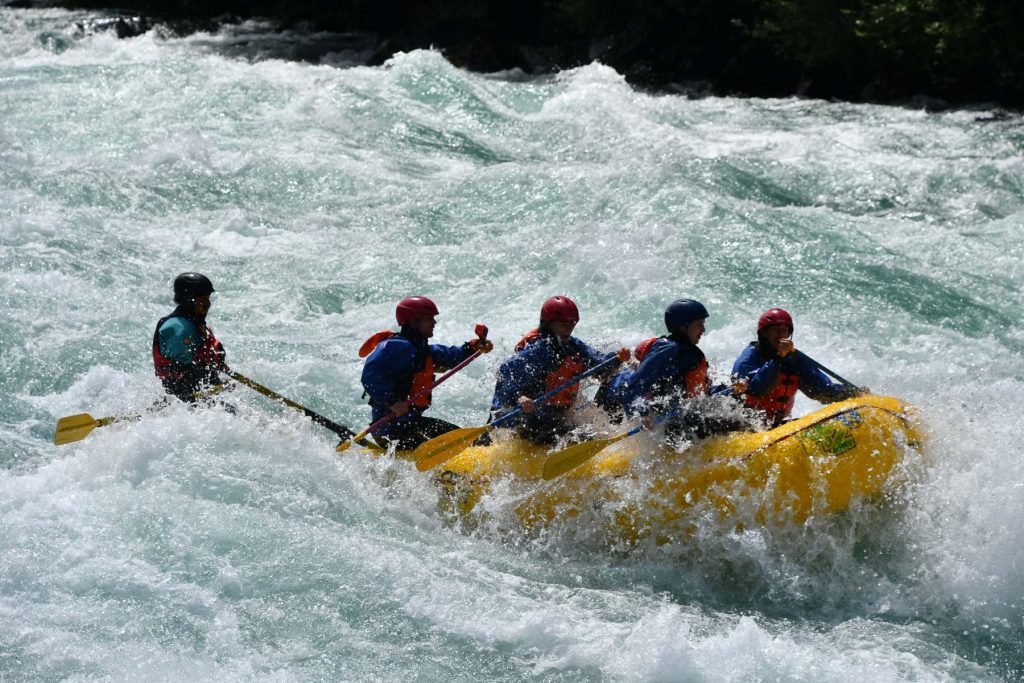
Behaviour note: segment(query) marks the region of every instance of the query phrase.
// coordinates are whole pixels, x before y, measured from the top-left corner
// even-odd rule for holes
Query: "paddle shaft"
[[[344,426],[340,425],[321,415],[281,395],[233,370],[226,370],[226,374],[233,379],[267,397],[281,402],[285,405],[301,412],[315,422],[335,433],[341,438],[348,439],[355,435],[355,432]]]
[[[420,398],[428,394],[440,384],[461,370],[483,353],[481,351],[477,351],[448,371],[428,387],[426,387],[407,399],[408,403],[413,403]],[[381,426],[399,416],[393,412],[389,412],[364,429],[361,433],[355,436],[352,440],[357,441],[372,433]]]
[[[574,445],[550,455],[543,465],[543,479],[548,480],[553,479],[574,469],[598,454],[608,447],[618,442],[645,430],[645,426],[640,424],[623,433],[606,439],[601,439]],[[656,419],[655,426],[678,415],[679,410],[674,410],[668,414]]]
[[[482,349],[478,350],[449,370],[429,386],[421,390],[406,400],[412,403],[428,394],[439,385],[464,368],[483,353]],[[351,441],[359,442],[384,424],[397,417],[396,413],[390,411],[353,437]],[[485,340],[488,332],[487,326],[478,323],[474,330],[481,341]],[[344,450],[341,443],[338,450]]]
[[[461,429],[441,435],[422,444],[413,452],[417,454],[416,466],[419,471],[426,471],[446,462],[459,453],[472,441],[503,423],[521,414],[523,408],[517,408],[482,427]],[[534,399],[534,404],[539,405],[561,392],[575,385],[612,364],[620,361],[617,357],[613,356],[587,371],[580,374],[540,396]]]
[[[859,389],[859,387],[851,382],[845,379],[836,373],[805,354],[798,350],[793,350],[797,355],[803,359],[840,382],[852,389]]]
[[[587,371],[576,376],[533,400],[535,406],[541,405],[559,393],[578,384],[583,380],[599,372],[613,363],[617,363],[621,362],[616,355],[597,365]],[[520,407],[492,421],[488,426],[492,428],[521,414],[524,410]]]

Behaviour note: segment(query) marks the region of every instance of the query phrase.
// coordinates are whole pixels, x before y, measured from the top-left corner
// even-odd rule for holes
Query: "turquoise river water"
[[[432,50],[398,55],[379,69],[348,65],[342,52],[317,65],[238,56],[239,35],[113,37],[74,30],[85,15],[56,10],[0,9],[0,680],[213,680],[872,681],[1015,680],[1024,676],[1024,462],[1020,422],[1024,382],[1022,272],[1024,225],[1024,124],[978,112],[927,113],[909,109],[789,99],[687,98],[640,93],[599,63],[542,78],[461,72]],[[916,405],[929,438],[923,454],[906,462],[905,482],[884,497],[800,526],[708,531],[662,545],[614,548],[583,520],[531,536],[501,521],[518,494],[495,492],[492,520],[470,531],[447,524],[428,478],[407,463],[335,453],[332,433],[244,388],[230,394],[237,412],[173,407],[58,448],[51,443],[57,418],[86,411],[98,417],[142,411],[161,395],[149,355],[153,324],[171,309],[170,284],[177,272],[195,269],[210,275],[218,289],[210,319],[235,369],[341,423],[361,429],[370,412],[360,396],[358,347],[369,334],[390,326],[395,302],[408,293],[428,294],[441,306],[437,341],[464,342],[477,321],[489,324],[497,349],[437,390],[433,414],[466,425],[483,424],[497,366],[551,294],[569,294],[582,308],[578,336],[606,350],[661,333],[661,310],[676,297],[700,298],[712,312],[702,346],[723,379],[764,307],[780,305],[795,314],[797,346],[849,379]]]

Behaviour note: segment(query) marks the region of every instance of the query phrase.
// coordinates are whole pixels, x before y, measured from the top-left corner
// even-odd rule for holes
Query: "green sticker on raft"
[[[850,413],[839,416],[835,419],[815,426],[800,433],[799,437],[806,452],[810,455],[838,455],[854,448],[856,444],[852,430],[862,422],[861,416],[854,411]]]

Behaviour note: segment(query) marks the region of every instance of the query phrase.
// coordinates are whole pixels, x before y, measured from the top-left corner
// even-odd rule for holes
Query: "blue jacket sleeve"
[[[542,343],[533,343],[502,363],[499,369],[492,405],[493,410],[511,409],[517,407],[518,396],[525,395],[532,397],[536,396],[535,385],[539,385],[545,364],[546,348]]]
[[[797,360],[800,378],[800,390],[809,397],[822,403],[829,403],[846,399],[856,395],[856,391],[843,384],[833,382],[820,370],[802,357],[797,356]]]
[[[631,369],[623,367],[606,381],[603,402],[609,407],[625,408],[626,404],[624,396],[625,390],[631,380],[633,373]]]
[[[448,346],[437,344],[431,344],[429,348],[436,370],[443,371],[450,369],[473,354],[473,349],[467,344],[452,346]]]
[[[558,362],[547,343],[537,342],[528,345],[522,350],[507,360],[500,366],[491,408],[497,411],[512,409],[518,406],[518,397],[523,396],[535,398],[544,392],[546,376],[556,368]],[[582,357],[585,368],[590,369],[603,362],[616,354],[602,354],[580,340],[573,338],[575,345]]]
[[[509,363],[517,357],[513,357],[503,362],[499,368],[491,406],[493,410],[500,410],[505,407],[509,407],[513,404],[516,392],[513,378],[513,374]]]
[[[649,350],[636,370],[623,382],[622,399],[623,405],[629,410],[635,411],[639,403],[647,394],[652,392],[657,383],[672,373],[672,366],[676,361],[678,353],[674,343],[664,340],[659,340]]]
[[[365,361],[361,377],[362,384],[366,392],[374,403],[380,406],[390,406],[398,400],[396,393],[396,378],[411,373],[413,354],[409,342],[399,339],[389,339],[379,344]]]
[[[765,360],[754,345],[749,345],[739,356],[733,366],[732,375],[738,379],[748,379],[747,394],[754,396],[762,396],[768,393],[774,386],[782,367],[780,361],[774,358]]]
[[[602,353],[580,340],[574,339],[585,360],[585,365],[588,370],[602,363],[615,356],[616,352]]]
[[[180,317],[172,317],[162,324],[158,332],[158,341],[161,354],[181,364],[191,364],[200,340],[199,330],[189,321]]]

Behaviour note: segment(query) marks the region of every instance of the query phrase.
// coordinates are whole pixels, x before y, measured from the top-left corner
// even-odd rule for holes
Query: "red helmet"
[[[580,318],[578,309],[575,303],[567,297],[561,296],[555,296],[545,301],[541,307],[540,316],[541,322],[578,322]]]
[[[418,318],[423,317],[435,316],[440,313],[433,301],[426,297],[422,296],[408,296],[401,300],[396,307],[396,318],[399,326],[404,326],[409,322]]]
[[[780,308],[772,308],[765,311],[758,320],[757,331],[760,334],[765,328],[776,325],[783,325],[788,326],[791,335],[794,330],[793,320],[788,312]]]

